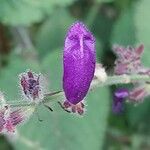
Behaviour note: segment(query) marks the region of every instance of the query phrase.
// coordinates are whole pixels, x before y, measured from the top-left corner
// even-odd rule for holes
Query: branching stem
[[[94,90],[96,88],[100,87],[109,86],[117,84],[127,84],[141,81],[142,82],[150,82],[150,76],[146,75],[116,75],[114,76],[108,76],[106,81],[105,82],[101,82],[97,79],[95,79],[93,80],[91,85],[90,90]],[[20,101],[9,101],[6,103],[12,107],[24,107],[40,105],[49,103],[49,102],[56,101],[58,99],[63,99],[64,95],[64,92],[62,91],[56,91],[56,92],[45,94],[45,97],[43,101],[41,101],[38,105],[36,102]]]

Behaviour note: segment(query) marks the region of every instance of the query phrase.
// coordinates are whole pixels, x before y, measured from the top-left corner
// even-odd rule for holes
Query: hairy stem
[[[133,83],[138,81],[139,83],[139,80],[142,81],[150,82],[150,76],[146,75],[117,75],[115,76],[108,76],[106,81],[104,82],[99,81],[98,79],[94,79],[92,82],[90,89],[90,90],[94,90],[95,88],[107,86],[118,84],[126,84]],[[58,99],[62,99],[63,101],[64,93],[63,91],[58,91],[56,92],[45,94],[45,96],[44,100],[39,103],[40,104],[45,104],[50,102],[55,101]],[[9,101],[6,103],[12,107],[18,107],[22,106],[20,107],[36,106],[38,104],[34,102],[20,101]]]

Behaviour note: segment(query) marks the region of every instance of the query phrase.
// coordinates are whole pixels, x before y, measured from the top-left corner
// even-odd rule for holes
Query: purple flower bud
[[[63,76],[63,87],[67,101],[71,104],[76,105],[83,100],[87,93],[89,89],[91,81],[92,81],[94,75],[96,59],[95,48],[95,40],[93,36],[83,23],[79,22],[77,22],[71,26],[67,34],[65,41],[63,56],[64,73]]]
[[[123,111],[123,104],[125,100],[129,95],[129,93],[127,89],[123,88],[121,89],[117,89],[114,94],[113,104],[112,109],[114,113],[119,113]]]
[[[24,73],[20,74],[20,81],[21,87],[24,97],[32,101],[36,100],[35,101],[37,102],[43,99],[44,95],[43,94],[42,88],[40,80],[41,76],[40,74],[36,74],[31,71],[26,72],[28,73]]]
[[[140,47],[134,48],[130,47],[130,46],[126,48],[125,48],[121,46],[115,46],[114,45],[113,50],[117,56],[117,58],[115,62],[115,74],[121,75],[122,74],[149,74],[150,76],[150,69],[143,67],[141,61],[141,56],[144,50],[144,46],[142,45],[138,46]]]

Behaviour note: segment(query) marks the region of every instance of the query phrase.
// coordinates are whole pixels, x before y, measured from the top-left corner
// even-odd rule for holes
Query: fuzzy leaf
[[[144,62],[147,67],[150,65],[149,53],[150,45],[149,39],[150,31],[150,11],[149,7],[150,5],[150,1],[148,0],[141,0],[140,2],[139,0],[135,6],[135,15],[134,13],[135,19],[136,29],[137,43],[140,44],[138,43],[143,43],[145,47],[143,59]]]
[[[10,59],[9,63],[7,67],[1,70],[2,74],[1,72],[0,81],[0,91],[4,92],[4,93],[6,96],[8,100],[17,100],[19,99],[20,101],[21,95],[19,90],[19,77],[18,75],[22,72],[26,71],[28,69],[33,69],[33,71],[34,71],[38,70],[39,72],[39,66],[35,63],[32,61],[27,61],[22,58],[18,58],[17,56],[11,56]]]
[[[66,27],[70,27],[68,26],[73,23],[75,20],[70,16],[68,12],[63,9],[58,10],[54,11],[52,16],[45,22],[42,25],[37,33],[35,37],[36,44],[37,48],[38,46],[39,52],[42,56],[48,53],[52,50],[63,46],[64,39],[66,32]]]
[[[111,41],[112,45],[115,44],[119,44],[125,46],[131,45],[135,43],[135,27],[133,17],[133,9],[131,8],[127,8],[129,9],[125,9],[114,25],[113,32],[112,31]]]
[[[17,0],[19,1],[11,0],[1,0],[0,9],[0,21],[8,25],[28,25],[41,21],[47,14],[51,14],[54,10],[56,6],[60,6],[63,7],[68,5],[72,3],[75,0],[42,0],[44,1],[36,0]]]

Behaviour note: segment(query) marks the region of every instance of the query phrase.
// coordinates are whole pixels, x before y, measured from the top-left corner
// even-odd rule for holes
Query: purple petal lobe
[[[79,103],[85,97],[87,93],[94,75],[96,59],[95,52],[95,40],[93,36],[83,23],[79,22],[73,24],[69,30],[66,37],[65,42],[63,57],[64,72],[63,79],[63,86],[66,98],[70,103],[75,104]]]
[[[120,99],[125,98],[129,96],[129,93],[127,89],[123,88],[117,90],[116,91],[114,95],[118,98],[120,98],[118,99],[122,98]]]

